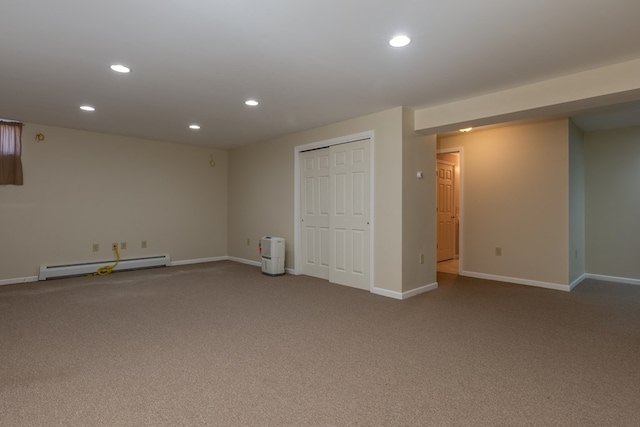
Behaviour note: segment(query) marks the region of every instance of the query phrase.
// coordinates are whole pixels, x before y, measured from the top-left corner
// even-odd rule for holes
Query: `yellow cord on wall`
[[[120,257],[117,245],[113,245],[113,249],[116,254],[116,260],[115,264],[111,265],[107,265],[99,268],[93,275],[99,275],[101,276],[111,274],[113,269],[117,266],[120,260]]]

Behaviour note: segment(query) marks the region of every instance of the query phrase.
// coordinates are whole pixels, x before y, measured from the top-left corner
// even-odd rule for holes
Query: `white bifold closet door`
[[[324,279],[329,279],[329,166],[329,148],[314,150],[300,153],[301,181],[301,248],[303,264],[303,274]]]
[[[369,139],[360,141],[336,145],[326,148],[301,153],[301,228],[302,270],[303,274],[326,279],[334,283],[369,290],[370,278],[370,144]]]

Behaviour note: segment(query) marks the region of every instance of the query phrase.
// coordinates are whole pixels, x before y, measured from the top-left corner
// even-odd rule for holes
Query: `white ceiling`
[[[34,123],[215,147],[235,147],[398,106],[427,107],[552,78],[640,57],[640,1],[636,0],[393,0],[108,0],[3,0],[0,12],[0,117]],[[414,39],[408,47],[397,50],[388,46],[388,38],[401,31]],[[115,62],[132,67],[129,75],[116,74],[107,67]],[[261,106],[252,108],[243,105],[247,98],[259,99]],[[81,104],[91,104],[98,110],[89,114],[78,109]],[[192,122],[203,126],[199,132],[187,129]]]

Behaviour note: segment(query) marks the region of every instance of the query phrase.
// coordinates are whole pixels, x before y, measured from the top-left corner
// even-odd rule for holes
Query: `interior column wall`
[[[584,275],[585,271],[585,169],[584,138],[583,133],[573,122],[569,121],[569,229],[570,233],[569,238],[569,284],[573,283]]]
[[[402,235],[403,293],[425,286],[436,285],[436,214],[435,210],[436,200],[435,194],[436,188],[435,174],[436,156],[436,135],[425,136],[415,132],[413,120],[414,116],[414,111],[406,108],[403,111],[403,157],[402,218]],[[417,178],[417,172],[422,172],[423,178]]]
[[[594,132],[586,132],[584,136],[585,155],[586,231],[586,273],[608,276],[640,280],[640,264],[637,259],[640,252],[640,190],[640,126],[622,129]]]

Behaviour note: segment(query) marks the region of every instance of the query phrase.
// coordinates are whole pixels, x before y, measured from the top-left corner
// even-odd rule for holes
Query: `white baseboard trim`
[[[435,282],[434,283],[422,286],[418,288],[404,292],[402,294],[402,299],[407,299],[414,296],[430,291],[434,290],[438,288],[438,284],[439,283]]]
[[[409,298],[438,288],[438,283],[436,282],[431,284],[425,285],[415,289],[405,292],[401,292],[393,291],[381,288],[374,287],[371,289],[371,293],[400,300],[408,299]]]
[[[229,260],[255,266],[262,267],[260,262],[239,258],[226,256],[222,256],[218,257],[214,257],[195,259],[171,261],[168,266],[177,266],[213,262],[224,261]],[[6,279],[0,279],[0,286],[23,283],[36,282],[39,280],[38,276],[28,276],[30,277],[25,277]],[[286,271],[289,274],[295,275],[295,270],[287,268]]]
[[[262,263],[259,261],[250,260],[242,258],[232,257],[228,257],[228,260],[253,266],[262,267]],[[293,268],[285,268],[285,272],[288,274],[293,275],[298,275]]]
[[[37,282],[38,280],[38,276],[29,276],[27,277],[4,279],[0,280],[0,286],[7,285],[32,282]]]
[[[586,278],[586,274],[582,274],[582,275],[572,282],[569,286],[570,290],[572,290],[578,285]]]
[[[620,283],[636,285],[640,285],[640,279],[636,279],[619,277],[602,275],[592,274],[586,273],[584,278],[597,280],[604,281]]]
[[[257,267],[262,267],[262,263],[259,261],[254,261],[249,259],[243,258],[229,257],[229,261],[233,261],[238,262],[242,264],[253,265]],[[284,271],[295,276],[299,276],[299,274],[297,274],[295,269],[291,268],[285,268]]]
[[[212,262],[228,260],[230,258],[227,256],[220,256],[222,257],[217,257],[205,258],[185,260],[175,261],[171,261],[169,265],[170,266],[176,266],[194,264]]]
[[[464,276],[510,283],[537,287],[568,292],[572,289],[567,285],[553,283],[537,281],[526,279],[509,277],[466,271],[460,272],[463,277]]]
[[[261,262],[257,261],[250,260],[242,258],[232,257],[228,257],[228,260],[244,264],[261,267],[262,266]]]
[[[370,292],[374,294],[395,299],[402,300],[402,293],[400,292],[387,290],[382,288],[372,287],[374,288],[371,288]]]

